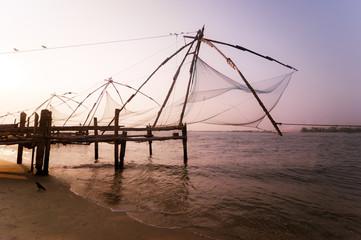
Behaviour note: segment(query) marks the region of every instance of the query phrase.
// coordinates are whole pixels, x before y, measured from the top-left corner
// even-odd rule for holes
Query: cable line
[[[48,47],[44,45],[41,45],[41,48],[35,49],[22,50],[18,48],[14,48],[14,51],[8,52],[0,52],[0,55],[10,54],[21,53],[33,52],[51,50],[59,49],[72,48],[89,46],[100,45],[111,44],[123,42],[139,41],[152,39],[169,37],[181,35],[186,34],[193,33],[195,32],[183,32],[179,33],[172,33],[164,35],[146,37],[138,38],[126,39],[109,41],[90,43],[78,44],[61,46],[55,47]]]

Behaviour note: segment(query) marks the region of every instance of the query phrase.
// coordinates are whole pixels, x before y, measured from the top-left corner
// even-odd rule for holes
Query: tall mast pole
[[[198,40],[197,44],[193,57],[192,63],[190,69],[190,75],[186,92],[186,94],[183,105],[182,111],[180,116],[179,125],[180,127],[183,123],[183,120],[184,114],[186,107],[189,95],[190,89],[192,83],[192,79],[194,79],[194,73],[195,75],[194,67],[198,58],[199,51],[200,47],[201,41],[204,35],[204,25],[202,29],[203,30],[199,30],[197,35],[196,40]]]

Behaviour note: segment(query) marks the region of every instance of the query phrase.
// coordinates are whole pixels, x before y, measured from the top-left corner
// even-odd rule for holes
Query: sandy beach
[[[21,165],[6,161],[0,159],[0,239],[4,240],[39,239],[65,239],[69,240],[86,239],[88,240],[93,239],[208,239],[189,232],[184,229],[164,229],[148,226],[140,223],[130,218],[124,213],[115,213],[106,208],[97,205],[71,192],[70,187],[51,176],[38,176],[28,173],[29,169],[27,166]],[[40,182],[46,189],[46,191],[39,191],[35,182]]]

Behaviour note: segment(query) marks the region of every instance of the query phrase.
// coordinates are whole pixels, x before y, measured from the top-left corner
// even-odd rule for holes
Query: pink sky
[[[175,33],[196,31],[204,25],[206,37],[246,47],[255,51],[275,58],[298,69],[284,95],[272,114],[277,122],[292,123],[361,124],[361,113],[360,109],[361,97],[361,80],[359,74],[361,50],[361,19],[359,15],[361,2],[356,0],[336,1],[288,1],[284,0],[268,1],[152,1],[80,0],[76,1],[16,0],[0,0],[0,53],[13,52],[16,47],[20,52],[9,54],[0,54],[0,114],[38,105],[54,92],[79,91],[96,84],[111,76],[156,53],[161,49],[176,41],[176,37],[135,43],[123,43],[22,53],[21,51],[41,48],[42,45],[53,47],[164,35]],[[142,68],[146,74],[159,64],[163,56],[161,54]],[[261,76],[267,73],[261,68],[245,65],[245,71],[251,70]],[[178,39],[178,45],[183,40]],[[126,78],[131,76],[121,75]],[[244,55],[248,53],[238,52]]]

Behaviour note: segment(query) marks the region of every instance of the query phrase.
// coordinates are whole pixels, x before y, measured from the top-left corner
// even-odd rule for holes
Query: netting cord
[[[90,118],[89,122],[89,126],[98,108],[103,97],[105,92],[106,92],[108,86],[110,85],[111,81],[108,81],[105,85],[101,93],[98,98],[94,104],[92,108],[89,112],[86,119],[83,124],[83,126],[85,126],[87,121],[89,118],[92,112],[93,112],[93,114],[92,118]]]
[[[66,120],[63,125],[64,127],[65,125],[74,114],[81,105],[83,105],[83,104],[87,98],[88,98],[97,91],[106,85],[108,84],[106,83],[102,85],[90,93],[84,98],[82,102],[80,102],[73,112],[71,114]]]
[[[115,81],[113,81],[113,83],[129,88],[135,91],[136,91],[138,90],[132,87],[127,84],[123,84]],[[156,101],[156,100],[144,93],[140,91],[139,92],[140,94],[150,99],[151,100],[159,106],[161,105]],[[123,102],[122,100],[122,104],[124,104]],[[125,110],[125,107],[124,108]]]

